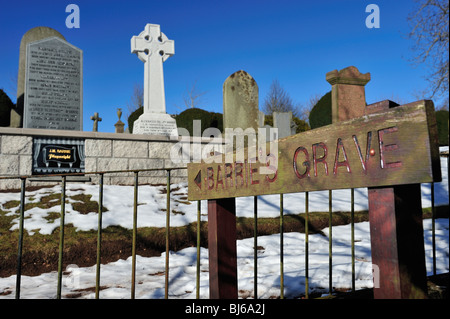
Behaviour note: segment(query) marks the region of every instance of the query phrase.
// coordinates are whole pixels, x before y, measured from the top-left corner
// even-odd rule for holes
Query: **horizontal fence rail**
[[[170,216],[171,172],[175,170],[184,170],[186,167],[176,167],[172,168],[163,168],[132,170],[121,170],[80,173],[22,176],[16,176],[0,177],[0,180],[9,179],[20,179],[21,185],[20,193],[18,246],[17,261],[17,270],[15,298],[20,299],[22,264],[26,181],[31,178],[44,177],[61,177],[61,201],[59,251],[58,260],[57,292],[56,297],[61,298],[64,252],[65,201],[67,182],[67,178],[71,176],[86,176],[93,175],[98,176],[99,199],[98,208],[98,222],[97,241],[95,299],[100,297],[102,227],[104,176],[109,174],[124,173],[133,174],[134,180],[132,245],[132,269],[130,298],[135,299],[136,255],[136,245],[138,224],[137,215],[139,179],[139,173],[154,171],[162,171],[166,173],[167,181],[165,243],[166,254],[165,259],[165,291],[164,296],[167,300],[169,293],[169,280]],[[305,264],[305,298],[310,298],[309,247],[309,225],[310,218],[309,201],[309,192],[305,192],[305,254],[304,258]],[[280,214],[279,221],[280,243],[280,298],[284,298],[284,250],[283,246],[284,228],[284,217],[283,194],[280,194]],[[258,299],[258,259],[257,255],[258,243],[258,196],[254,196],[254,230],[254,290],[253,298]],[[355,243],[354,224],[355,202],[354,189],[351,189],[350,213],[351,219],[351,290],[355,292]],[[201,222],[201,201],[197,201],[197,230],[196,293],[196,299],[200,298],[200,254]],[[332,209],[332,190],[329,190],[329,245],[328,249],[329,261],[329,294],[333,294],[332,275],[333,252],[332,239],[332,220],[333,216]],[[434,203],[434,183],[431,183],[432,225],[433,274],[436,275],[436,256],[435,225],[436,211]]]

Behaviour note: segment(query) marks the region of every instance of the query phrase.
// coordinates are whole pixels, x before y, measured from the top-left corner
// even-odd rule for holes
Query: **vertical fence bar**
[[[284,299],[284,248],[283,250],[284,242],[283,237],[284,215],[283,198],[283,194],[280,194],[280,299]]]
[[[329,293],[331,296],[332,292],[332,190],[329,190]]]
[[[355,289],[355,252],[354,223],[354,188],[352,188],[351,191],[351,246],[352,266],[352,290],[354,293]]]
[[[138,171],[134,171],[134,198],[133,219],[133,223],[132,246],[132,267],[131,290],[131,299],[135,299],[135,283],[136,261],[136,248],[137,226],[137,217],[138,195]]]
[[[26,178],[21,178],[21,186],[20,205],[19,236],[18,245],[17,266],[16,287],[16,291],[15,298],[20,300],[21,273],[22,267],[22,259],[23,237],[24,222],[25,200],[25,194]]]
[[[65,203],[66,181],[66,176],[62,176],[62,182],[61,205],[60,228],[60,238],[59,247],[58,270],[58,274],[57,295],[57,299],[61,299],[62,277],[63,260],[64,238],[64,234],[65,212]]]
[[[103,200],[103,185],[104,175],[102,172],[99,177],[99,199],[98,218],[98,222],[97,243],[97,247],[96,270],[96,285],[95,298],[99,300],[100,280],[100,275],[101,255],[101,251],[102,229],[102,222]]]
[[[308,299],[309,297],[309,224],[309,192],[305,192],[305,298]]]
[[[433,267],[433,275],[436,275],[436,251],[435,232],[435,220],[436,216],[435,211],[435,202],[434,204],[435,199],[435,195],[434,191],[435,191],[434,187],[434,183],[432,182],[430,186],[431,186],[431,194],[432,214],[432,247]]]
[[[167,170],[167,183],[166,204],[167,205],[166,212],[166,246],[165,267],[165,299],[168,299],[169,277],[169,246],[170,224],[170,170]]]
[[[197,202],[197,254],[196,275],[196,299],[200,299],[200,256],[201,232],[201,202],[199,199]]]
[[[257,259],[257,201],[258,197],[254,195],[254,299],[258,299],[257,288],[257,268],[258,264]]]

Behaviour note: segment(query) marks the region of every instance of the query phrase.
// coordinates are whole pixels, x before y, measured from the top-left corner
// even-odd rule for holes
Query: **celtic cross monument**
[[[134,123],[133,134],[142,134],[163,135],[168,136],[177,132],[176,121],[170,115],[166,113],[164,84],[163,69],[163,64],[170,56],[174,55],[174,41],[168,39],[166,35],[160,31],[160,26],[153,24],[147,24],[144,30],[137,36],[131,37],[131,52],[136,53],[138,57],[144,64],[144,98],[143,113]]]

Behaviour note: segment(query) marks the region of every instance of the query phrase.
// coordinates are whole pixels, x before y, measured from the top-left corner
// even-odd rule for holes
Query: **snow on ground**
[[[264,247],[258,253],[258,298],[267,298],[280,295],[280,234],[258,237],[258,246]],[[284,233],[284,281],[286,297],[297,297],[305,291],[305,233]],[[170,252],[169,298],[195,298],[196,268],[196,248],[187,248],[177,252]],[[137,257],[136,276],[136,298],[164,298],[164,282],[165,252],[159,257]],[[104,205],[109,210],[103,214],[103,227],[118,225],[131,229],[133,209],[133,187],[119,186],[104,186]],[[328,229],[323,229],[324,236],[319,234],[309,235],[309,280],[310,290],[327,292],[329,279],[328,246]],[[165,227],[166,194],[161,186],[140,186],[138,196],[138,227]],[[351,266],[350,225],[333,227],[333,260],[332,267],[334,288],[351,288]],[[121,260],[101,266],[101,286],[105,287],[100,293],[100,298],[129,298],[131,283],[131,256],[126,260]],[[373,287],[369,226],[368,222],[355,223],[356,289]],[[82,268],[72,265],[67,267],[63,280],[62,297],[69,297],[73,294],[81,298],[94,298],[95,276],[95,266]],[[70,205],[75,201],[69,197],[79,194],[92,194],[92,201],[98,201],[98,185],[69,184],[65,193],[69,201],[66,207],[66,224],[72,223],[78,230],[97,230],[97,213],[81,214]],[[242,298],[253,296],[253,238],[237,241],[238,267],[238,288]],[[36,277],[22,276],[21,298],[56,298],[57,272],[49,272]],[[182,226],[197,220],[197,204],[185,204],[187,191],[186,184],[173,184],[170,207],[180,213],[171,215],[170,226]],[[48,234],[59,226],[59,219],[50,222],[45,217],[52,212],[59,212],[60,206],[47,209],[34,208],[25,212],[24,228],[31,234],[37,232]],[[449,219],[437,219],[436,223],[437,273],[448,272]],[[279,195],[258,196],[258,217],[279,217]],[[442,157],[441,162],[443,181],[435,184],[435,205],[448,205],[448,193],[447,160]],[[305,211],[304,193],[284,194],[284,214],[297,214]],[[201,248],[200,298],[209,298],[208,273],[208,249]],[[328,191],[309,193],[309,211],[328,211]],[[333,194],[333,211],[350,211],[350,190],[335,190]],[[424,220],[424,232],[428,274],[432,274],[431,220]],[[0,279],[0,298],[14,298],[16,275]],[[237,198],[237,217],[253,217],[253,198]],[[61,190],[60,186],[26,192],[26,203],[39,202],[42,197]],[[355,210],[367,210],[367,189],[355,189]],[[423,184],[422,189],[422,207],[431,207],[430,184]],[[0,205],[19,198],[18,193],[1,193]],[[18,215],[18,208],[3,209],[9,215]],[[206,220],[206,201],[202,201],[202,220]],[[13,221],[11,229],[18,228],[18,217]]]
[[[263,299],[280,295],[280,268],[279,245],[280,235],[258,236],[258,243],[263,249],[258,251],[258,296]],[[284,233],[284,271],[285,297],[296,297],[304,293],[305,287],[304,233]],[[196,247],[184,249],[176,253],[170,251],[169,298],[196,298]],[[136,269],[136,298],[164,298],[165,278],[163,273],[165,268],[165,252],[159,257],[146,257],[137,256]],[[351,288],[351,262],[350,225],[333,227],[333,261],[332,266],[334,288]],[[126,260],[121,260],[101,266],[101,286],[106,288],[100,291],[100,298],[130,298],[131,276],[131,256]],[[328,292],[328,278],[328,238],[321,235],[309,235],[309,278],[310,291]],[[356,289],[373,287],[370,248],[369,222],[355,224],[355,256]],[[80,268],[75,265],[68,265],[63,278],[62,298],[66,298],[72,295],[82,298],[94,298],[96,266]],[[241,297],[253,297],[253,238],[237,241],[238,267],[238,287]],[[22,276],[21,298],[56,298],[57,272],[51,272],[34,277]],[[436,219],[437,273],[449,272],[448,258],[449,232],[448,219]],[[201,247],[200,298],[209,298],[208,257],[208,250]],[[424,220],[424,228],[427,271],[432,275],[431,220]],[[0,298],[14,298],[16,275],[6,278],[0,278],[0,296],[8,291],[13,292]],[[324,233],[328,235],[328,229],[324,229]]]

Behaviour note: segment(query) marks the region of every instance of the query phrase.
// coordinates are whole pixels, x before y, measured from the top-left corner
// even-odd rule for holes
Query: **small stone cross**
[[[98,113],[96,112],[95,111],[94,116],[91,116],[90,119],[94,121],[93,128],[93,132],[98,132],[98,122],[103,120],[101,119],[103,118],[100,118]]]
[[[166,113],[164,88],[163,69],[163,62],[167,60],[170,56],[174,55],[174,41],[167,38],[160,30],[160,26],[153,24],[147,24],[144,30],[137,36],[133,36],[131,40],[131,52],[137,54],[140,60],[144,62],[144,113]]]

